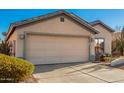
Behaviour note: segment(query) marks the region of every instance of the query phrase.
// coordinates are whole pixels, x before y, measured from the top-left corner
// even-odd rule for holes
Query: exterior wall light
[[[21,40],[25,39],[25,35],[24,34],[20,34],[19,37]]]

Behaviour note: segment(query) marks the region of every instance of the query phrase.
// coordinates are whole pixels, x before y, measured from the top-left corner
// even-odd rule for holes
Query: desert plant
[[[34,69],[34,65],[32,63],[25,60],[13,57],[8,56],[3,54],[0,54],[0,82],[18,82],[23,80],[28,77],[33,73]]]
[[[6,42],[2,41],[0,45],[0,53],[8,55],[11,55],[11,44],[8,42]]]

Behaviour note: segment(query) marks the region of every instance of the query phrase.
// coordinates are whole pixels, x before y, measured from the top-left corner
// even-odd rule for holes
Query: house
[[[74,14],[62,10],[56,12],[45,15],[40,16],[25,20],[11,24],[6,37],[6,41],[10,42],[12,45],[12,51],[15,51],[14,56],[18,57],[23,58],[30,61],[35,65],[40,64],[48,64],[59,63],[80,62],[88,62],[94,58],[97,51],[95,48],[98,44],[100,48],[101,47],[99,52],[110,53],[111,55],[111,48],[112,34],[113,30],[102,22],[100,21],[96,21],[89,23]]]

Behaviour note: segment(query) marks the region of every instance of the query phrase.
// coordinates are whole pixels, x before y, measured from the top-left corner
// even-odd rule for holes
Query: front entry
[[[100,58],[104,53],[104,46],[105,42],[104,44],[105,40],[102,38],[96,38],[95,41],[95,60],[98,61],[100,60]]]

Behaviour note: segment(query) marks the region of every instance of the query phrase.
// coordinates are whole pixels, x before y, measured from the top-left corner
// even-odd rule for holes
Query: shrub
[[[8,56],[3,54],[0,54],[0,82],[18,82],[23,80],[28,77],[33,73],[34,69],[34,67],[32,63],[25,60],[13,57]]]
[[[106,53],[105,56],[105,58],[104,58],[106,62],[110,62],[112,59],[112,55],[108,53]]]
[[[105,56],[107,57],[111,57],[112,55],[108,53],[106,53]]]

